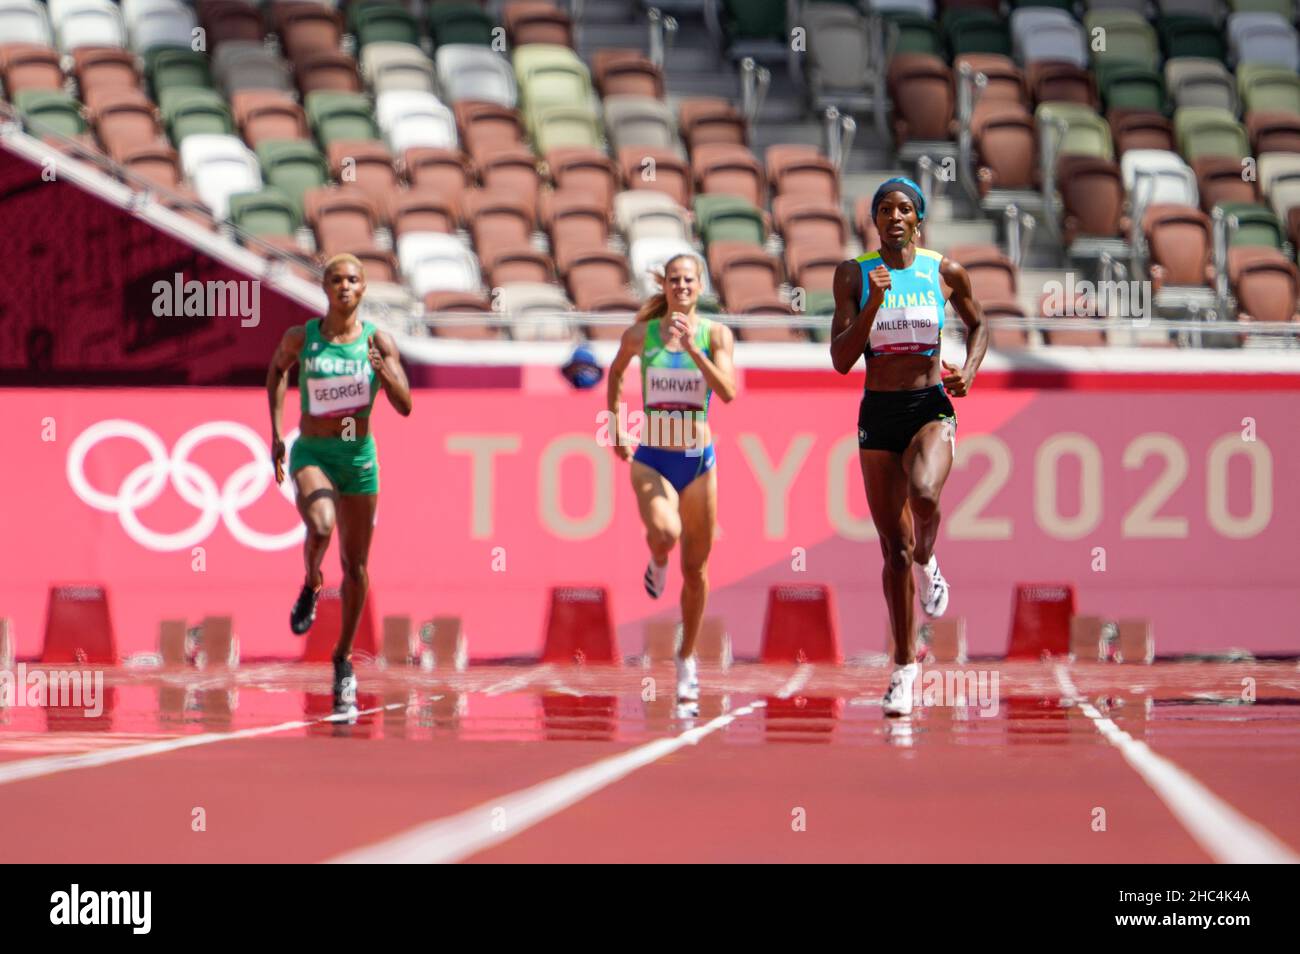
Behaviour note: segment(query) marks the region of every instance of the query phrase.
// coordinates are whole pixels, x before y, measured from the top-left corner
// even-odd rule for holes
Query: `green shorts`
[[[376,444],[372,434],[360,440],[348,441],[338,437],[321,437],[299,436],[292,446],[289,457],[289,471],[291,475],[305,467],[314,466],[321,468],[339,494],[356,495],[377,495],[379,488],[379,467]]]

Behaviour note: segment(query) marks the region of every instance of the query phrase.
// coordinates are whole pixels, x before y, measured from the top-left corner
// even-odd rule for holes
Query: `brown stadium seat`
[[[780,195],[773,200],[772,213],[774,229],[783,236],[787,247],[794,245],[810,245],[831,246],[843,249],[847,239],[847,226],[837,203],[799,195]]]
[[[1043,330],[1045,344],[1054,345],[1085,347],[1103,347],[1107,345],[1106,335],[1102,329],[1082,326],[1085,321],[1094,320],[1084,317],[1079,317],[1072,319],[1080,323],[1080,327],[1050,329]]]
[[[1162,284],[1185,286],[1209,286],[1213,278],[1210,262],[1212,250],[1212,229],[1209,217],[1198,209],[1188,206],[1157,204],[1148,207],[1144,212],[1142,225],[1150,253],[1152,277]]]
[[[511,49],[525,44],[542,43],[573,47],[572,26],[569,16],[550,3],[539,0],[515,0],[504,7],[502,19]]]
[[[507,192],[528,201],[535,213],[537,200],[541,189],[542,179],[535,154],[523,146],[514,146],[485,151],[476,157],[476,164],[484,190],[492,192]]]
[[[107,89],[97,97],[96,105],[90,115],[90,122],[106,152],[116,160],[133,148],[155,143],[164,137],[156,107],[141,90]]]
[[[341,141],[330,144],[327,156],[332,178],[346,185],[353,184],[369,196],[376,211],[383,215],[389,207],[392,196],[400,191],[400,183],[391,154],[383,144],[375,141]]]
[[[274,256],[263,247],[268,246],[297,258],[291,260],[279,259],[286,264],[290,272],[313,284],[319,284],[319,276],[315,275],[307,264],[298,262],[298,258],[319,263],[319,257],[312,255],[301,247],[294,237],[281,235],[258,236],[258,242],[249,242],[247,246],[268,260]]]
[[[1156,112],[1135,110],[1111,110],[1107,116],[1117,157],[1130,149],[1154,149],[1177,152],[1173,126],[1169,119]]]
[[[555,282],[555,271],[553,263],[549,256],[539,251],[530,244],[526,245],[490,247],[486,253],[480,251],[479,256],[486,282],[491,287],[498,287],[516,282]]]
[[[361,261],[368,283],[384,282],[389,283],[397,283],[401,282],[397,259],[392,251],[379,248],[369,244],[342,248],[337,251],[353,254]],[[334,254],[332,251],[325,254]]]
[[[413,188],[407,191],[395,191],[390,193],[387,214],[394,236],[399,238],[404,234],[412,232],[434,232],[451,234],[456,231],[459,219],[455,201],[429,188]]]
[[[955,103],[952,70],[938,57],[922,53],[899,53],[890,60],[887,76],[888,93],[894,105],[892,124],[895,141],[899,146],[911,140],[947,140],[951,138]]]
[[[1090,71],[1070,63],[1043,59],[1029,64],[1026,69],[1026,83],[1035,105],[1050,102],[1070,102],[1088,106],[1095,110],[1099,110],[1099,99],[1094,75]]]
[[[459,197],[472,186],[472,172],[462,153],[457,150],[432,147],[411,147],[404,151],[401,165],[404,176],[413,188],[428,188],[459,202]]]
[[[236,91],[231,97],[231,106],[234,120],[244,139],[252,149],[264,140],[303,140],[312,138],[301,106],[283,91],[259,90]]]
[[[990,325],[990,342],[993,348],[1002,351],[1012,351],[1023,350],[1029,346],[1029,333],[1027,329],[1002,327],[994,320]],[[981,305],[985,317],[990,319],[1007,318],[1025,318],[1024,310],[1018,303],[1009,301],[987,302],[982,301]]]
[[[373,245],[373,236],[378,220],[377,212],[369,196],[355,186],[332,186],[310,189],[304,195],[304,219],[315,231],[320,252],[327,256],[355,248],[365,248]]]
[[[729,100],[713,97],[701,97],[682,100],[678,108],[678,120],[683,140],[691,151],[702,145],[718,143],[729,143],[746,147],[748,143],[748,126],[743,117]]]
[[[781,279],[781,266],[779,261],[761,248],[750,243],[724,240],[712,242],[708,250],[710,272],[720,292],[724,305],[728,311],[739,313],[755,307],[781,306],[778,291]]]
[[[73,51],[73,72],[81,89],[83,102],[89,102],[89,93],[92,89],[121,88],[135,89],[141,87],[141,77],[136,57],[127,50],[117,48],[95,47],[79,47]]]
[[[260,12],[257,7],[241,0],[201,0],[197,6],[199,20],[206,32],[209,51],[228,41],[246,41],[263,42],[264,32]]]
[[[990,188],[1009,189],[1035,189],[1038,179],[1038,152],[1034,120],[1016,105],[1007,103],[980,111],[972,123],[973,138],[979,164],[978,178],[982,194],[986,194]]]
[[[296,81],[301,95],[305,97],[312,92],[320,90],[359,93],[362,89],[355,59],[337,50],[310,50],[304,52],[294,61]]]
[[[1256,181],[1243,179],[1243,166],[1238,158],[1227,156],[1206,156],[1195,160],[1190,164],[1196,177],[1203,212],[1211,213],[1215,205],[1224,202],[1255,203],[1259,201]]]
[[[613,197],[619,189],[619,171],[612,159],[596,149],[563,147],[550,150],[545,157],[546,165],[557,190],[568,189],[584,192],[599,201],[607,211],[612,211]]]
[[[684,207],[690,207],[694,191],[692,174],[689,165],[670,149],[635,146],[625,146],[619,152],[619,163],[624,181],[628,189],[644,189],[664,192]]]
[[[645,55],[634,49],[604,49],[596,52],[592,62],[593,79],[597,89],[602,97],[613,95],[633,95],[664,99],[664,85],[662,73]]]
[[[518,196],[507,193],[472,190],[463,195],[461,208],[479,258],[484,263],[492,261],[498,252],[529,246],[535,218],[533,204]]]
[[[1284,111],[1254,111],[1246,115],[1245,121],[1252,147],[1252,154],[1258,156],[1271,152],[1285,152],[1300,153],[1300,116]]]
[[[1300,285],[1295,264],[1276,249],[1257,247],[1230,249],[1228,257],[1229,280],[1238,302],[1238,320],[1245,322],[1285,322],[1300,321],[1300,316],[1297,312],[1297,299],[1300,295]]]
[[[792,247],[788,245],[785,252],[785,262],[791,285],[802,288],[807,292],[829,292],[833,290],[833,279],[835,270],[845,258],[842,246],[828,245],[804,245]]]
[[[436,291],[425,296],[423,304],[427,312],[478,312],[489,314],[492,310],[490,302],[480,296],[463,292]],[[505,337],[505,326],[482,323],[456,323],[452,324],[431,324],[430,329],[435,336],[474,340],[497,340]]]
[[[338,11],[328,6],[314,2],[277,2],[271,5],[271,18],[279,35],[285,56],[297,64],[305,53],[320,51],[336,51],[340,49],[343,30],[342,17]]]
[[[476,158],[481,154],[503,148],[526,147],[526,131],[518,111],[498,104],[468,100],[464,100],[454,104],[453,109],[461,141],[470,155]]]
[[[61,90],[63,86],[63,74],[59,55],[53,49],[36,44],[24,43],[5,44],[0,58],[0,77],[3,81],[6,97],[12,100],[16,93],[26,90]]]
[[[567,264],[565,271],[565,282],[571,298],[579,311],[636,311],[640,304],[629,288],[630,274],[628,262],[625,256],[605,249],[590,249],[575,254]]]
[[[719,193],[740,196],[761,209],[767,205],[767,184],[762,165],[747,147],[724,143],[698,145],[693,149],[691,159],[692,171],[698,191],[702,193]]]
[[[160,140],[126,148],[117,161],[133,174],[168,189],[175,189],[181,184],[181,173],[177,153],[166,141]]]
[[[965,54],[956,58],[953,65],[955,82],[962,65],[969,65],[975,73],[984,73],[987,83],[977,105],[986,103],[1003,102],[1019,103],[1028,112],[1031,104],[1022,71],[1008,58],[999,54]]]
[[[970,277],[974,296],[986,309],[993,304],[1005,309],[1020,309],[1017,293],[1018,277],[1014,264],[995,245],[956,245],[948,250],[946,257],[964,267]]]
[[[541,205],[541,221],[550,235],[553,254],[560,273],[565,274],[574,256],[588,250],[606,250],[610,225],[608,215],[599,202],[584,194],[573,190],[562,191],[545,193]]]
[[[802,196],[821,199],[838,204],[840,197],[839,172],[828,158],[820,154],[816,147],[793,144],[779,144],[768,147],[766,153],[766,171],[769,183],[774,193],[783,196]]]
[[[1127,233],[1129,223],[1124,214],[1125,193],[1119,167],[1115,162],[1090,156],[1069,155],[1059,158],[1057,165],[1057,187],[1064,205],[1063,239],[1068,246],[1078,237],[1122,237]]]
[[[743,327],[737,330],[737,337],[744,341],[781,343],[798,342],[805,342],[809,339],[802,330],[786,325],[777,325],[769,327]],[[790,306],[776,300],[771,302],[756,302],[734,310],[738,313],[750,316],[790,316],[792,312]]]

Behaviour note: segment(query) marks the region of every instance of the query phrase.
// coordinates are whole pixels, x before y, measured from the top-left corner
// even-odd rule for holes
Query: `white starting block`
[[[431,669],[448,669],[462,672],[468,664],[467,639],[461,618],[457,616],[438,616],[425,623],[421,628],[420,638],[424,648],[421,654],[421,667]]]

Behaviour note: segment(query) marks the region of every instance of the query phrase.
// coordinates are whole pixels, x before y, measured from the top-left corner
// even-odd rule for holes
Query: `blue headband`
[[[918,220],[923,220],[925,216],[925,199],[918,184],[906,177],[897,177],[886,180],[879,186],[872,200],[871,213],[873,221],[876,217],[879,206],[884,196],[892,192],[901,192],[909,197],[916,208]]]

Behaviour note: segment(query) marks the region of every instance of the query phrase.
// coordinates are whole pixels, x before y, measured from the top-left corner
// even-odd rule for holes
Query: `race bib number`
[[[936,346],[938,342],[938,313],[934,304],[918,305],[890,308],[882,308],[877,312],[869,340],[873,353],[912,353],[927,350]]]
[[[369,405],[371,380],[365,367],[357,376],[334,376],[308,379],[309,411],[314,416],[337,416],[347,412],[362,409]]]
[[[674,409],[701,409],[705,408],[706,381],[697,367],[685,368],[650,368],[646,374],[646,392],[644,399],[647,407]]]

